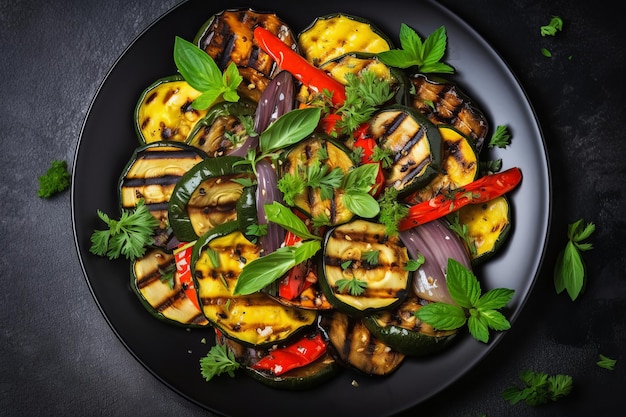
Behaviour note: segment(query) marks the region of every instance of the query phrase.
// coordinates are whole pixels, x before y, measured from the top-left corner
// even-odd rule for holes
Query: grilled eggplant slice
[[[448,192],[468,184],[475,180],[478,175],[479,164],[478,155],[472,141],[453,126],[437,126],[443,142],[443,158],[440,171],[434,179],[426,186],[417,191],[407,200],[416,203],[430,199],[439,194]]]
[[[393,187],[398,190],[400,194],[407,194],[424,186],[434,179],[439,172],[442,160],[442,141],[441,136],[436,126],[415,110],[405,106],[395,105],[378,111],[370,121],[370,132],[380,148],[390,152],[393,162],[387,167],[383,166],[386,187]]]
[[[176,268],[174,255],[159,249],[151,249],[144,256],[133,261],[131,268],[131,287],[146,309],[155,317],[166,322],[184,326],[199,327],[206,327],[209,323],[200,310],[195,289],[186,283],[181,282],[179,275],[175,272]]]
[[[249,165],[233,165],[244,159],[232,156],[226,156],[218,158],[208,158],[195,166],[186,173],[175,186],[168,207],[168,214],[170,225],[179,241],[186,242],[194,241],[214,227],[223,223],[237,219],[237,203],[243,192],[243,185],[236,181],[245,178],[252,179],[254,176]]]
[[[261,26],[280,38],[285,43],[297,51],[298,47],[296,37],[288,25],[274,13],[258,12],[251,9],[228,9],[213,16],[200,28],[193,42],[200,48],[206,51],[215,61],[220,69],[224,70],[231,62],[235,63],[243,79],[238,91],[244,96],[258,103],[261,94],[271,79],[280,71],[273,59],[262,50],[254,39],[253,33],[254,27]]]
[[[376,53],[393,49],[393,44],[389,37],[370,22],[360,17],[346,14],[331,14],[316,18],[307,28],[298,35],[298,41],[301,53],[313,65],[318,66],[332,59],[350,52],[363,52]]]
[[[189,136],[188,144],[204,151],[210,157],[217,157],[228,155],[245,156],[249,148],[255,149],[258,140],[252,132],[252,127],[256,104],[245,98],[237,102],[221,102],[211,107],[205,117],[197,123],[194,129]]]
[[[341,363],[368,375],[388,375],[397,369],[407,356],[396,351],[372,335],[361,319],[352,317],[337,311],[320,319],[320,326],[333,349],[333,354]]]
[[[452,125],[464,134],[471,138],[477,151],[481,151],[489,126],[486,118],[482,112],[472,101],[457,85],[442,78],[430,78],[423,74],[415,74],[410,78],[414,88],[411,105],[425,115],[435,124],[441,124]]]
[[[210,230],[195,243],[191,262],[193,275],[203,313],[214,327],[223,332],[226,336],[246,345],[257,346],[266,346],[285,341],[293,335],[312,325],[315,321],[317,316],[316,312],[297,309],[284,306],[262,292],[242,296],[233,294],[239,275],[246,264],[259,257],[260,247],[248,241],[238,229],[237,222],[227,222]]]
[[[385,225],[358,219],[329,230],[325,238],[322,267],[319,280],[321,287],[330,303],[337,309],[349,314],[362,315],[389,308],[400,303],[406,297],[410,273],[405,268],[409,259],[406,249],[398,237],[386,235]],[[350,287],[344,288],[343,284],[356,279],[363,289],[362,293],[350,291]]]
[[[342,169],[344,175],[353,167],[353,163],[346,148],[322,134],[313,134],[311,137],[291,148],[286,154],[282,162],[282,175],[301,176],[308,176],[308,169],[316,164],[320,165],[329,172],[336,168]],[[342,202],[343,190],[338,188],[333,190],[332,195],[325,199],[319,188],[306,187],[304,191],[294,198],[294,203],[296,207],[313,218],[325,218],[330,225],[345,223],[353,217],[353,213]]]
[[[497,252],[507,240],[511,227],[511,207],[506,196],[501,196],[483,204],[465,206],[458,211],[458,220],[461,225],[467,225],[470,244],[475,248],[475,251],[470,251],[470,255],[473,265],[477,265],[487,260]]]
[[[175,75],[159,79],[144,90],[140,97],[136,106],[134,115],[135,129],[140,143],[144,144],[163,140],[185,142],[197,123],[206,115],[207,111],[194,109],[192,105],[193,100],[202,94],[192,87],[179,75]]]
[[[457,330],[446,331],[438,330],[418,319],[415,314],[420,308],[429,302],[412,296],[395,309],[391,311],[384,311],[364,318],[363,322],[373,335],[396,351],[411,356],[422,356],[432,354],[440,351],[448,345],[456,336]]]
[[[137,148],[120,176],[118,187],[119,191],[120,205],[122,209],[134,209],[141,198],[150,212],[159,222],[159,226],[155,232],[154,245],[165,249],[172,236],[168,218],[168,206],[170,198],[176,185],[184,174],[207,157],[205,153],[200,150],[178,142],[163,141],[151,143]]]

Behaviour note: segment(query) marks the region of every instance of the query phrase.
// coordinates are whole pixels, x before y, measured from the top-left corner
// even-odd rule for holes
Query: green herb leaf
[[[362,193],[352,191],[354,192],[346,192],[342,197],[342,201],[349,210],[356,215],[365,218],[374,218],[379,212],[380,208],[375,198],[367,193]]]
[[[375,217],[380,212],[380,208],[375,198],[369,193],[375,183],[379,168],[378,164],[364,164],[350,171],[345,176],[341,187],[344,191],[342,198],[343,202],[350,211],[360,217],[369,218]]]
[[[358,296],[365,292],[367,285],[367,281],[362,281],[354,277],[350,279],[340,279],[336,282],[338,289],[341,294],[346,292],[353,296]]]
[[[550,401],[555,401],[569,394],[573,387],[573,380],[571,376],[561,374],[550,376],[544,373],[525,370],[519,373],[519,377],[525,385],[524,387],[510,386],[502,393],[502,397],[511,404],[514,405],[523,400],[528,406],[536,406],[544,404]]]
[[[90,252],[100,256],[108,256],[109,259],[115,259],[122,255],[131,260],[141,257],[145,252],[148,245],[152,244],[154,230],[159,224],[158,220],[153,216],[145,205],[143,199],[138,202],[135,211],[123,210],[119,220],[112,219],[100,210],[97,211],[98,217],[110,227],[106,230],[97,230],[92,234]]]
[[[211,347],[206,356],[200,359],[200,363],[201,373],[206,381],[210,381],[213,377],[218,376],[226,372],[231,378],[235,376],[234,372],[241,366],[236,360],[234,353],[226,348],[224,345],[216,345]]]
[[[599,360],[596,364],[600,367],[609,370],[614,370],[615,365],[617,361],[618,360],[612,359],[604,355],[600,354],[599,356]]]
[[[561,18],[557,16],[552,16],[551,20],[550,20],[549,24],[541,26],[540,29],[541,36],[555,36],[557,32],[562,30],[563,26],[563,22]]]
[[[53,160],[50,167],[45,174],[39,177],[39,183],[38,196],[42,198],[48,198],[66,189],[70,186],[70,175],[67,169],[67,162],[63,160]]]
[[[399,37],[401,48],[378,53],[378,57],[384,63],[391,66],[399,68],[407,68],[416,66],[418,71],[422,73],[439,73],[454,74],[454,68],[440,61],[444,56],[447,45],[447,38],[444,26],[441,26],[428,36],[424,42],[414,30],[404,23],[401,25]]]
[[[543,55],[547,57],[552,57],[552,53],[546,48],[541,48],[541,50],[540,50],[542,54]]]
[[[385,226],[386,233],[391,236],[398,236],[398,225],[401,219],[403,219],[407,214],[409,210],[407,206],[402,204],[398,200],[398,191],[393,187],[388,187],[379,198],[378,202],[380,209],[380,213],[378,221]]]
[[[586,268],[580,251],[592,250],[592,244],[583,242],[583,240],[588,239],[595,230],[595,225],[592,223],[583,224],[583,220],[580,219],[568,226],[568,241],[564,250],[559,253],[554,271],[554,283],[556,292],[560,293],[565,290],[573,301],[579,296],[585,286],[586,278]]]
[[[490,150],[495,147],[504,148],[509,145],[511,140],[511,136],[508,130],[508,127],[504,125],[498,125],[495,130],[490,140],[488,146]]]
[[[174,46],[174,61],[178,70],[190,86],[202,93],[199,97],[194,100],[193,107],[200,110],[207,108],[222,96],[224,100],[235,102],[239,100],[237,89],[243,79],[239,73],[235,64],[231,62],[223,74],[211,56],[194,44],[176,36]]]
[[[310,135],[314,131],[318,124],[321,116],[321,108],[309,107],[290,111],[284,114],[274,121],[266,130],[262,132],[259,139],[261,150],[265,153],[281,149],[297,143]]]
[[[478,303],[481,292],[480,284],[474,275],[466,268],[457,261],[451,258],[450,258],[447,265],[446,280],[449,291],[451,296],[458,305],[468,309],[474,306]]]
[[[425,261],[425,257],[421,254],[418,254],[418,259],[410,259],[404,267],[403,269],[412,272],[417,270],[423,265]]]
[[[290,209],[278,202],[274,202],[271,204],[265,204],[265,210],[268,221],[278,224],[287,230],[304,239],[321,239],[321,237],[310,233],[305,223]]]
[[[461,327],[467,322],[467,318],[465,312],[461,307],[439,302],[434,302],[425,305],[415,312],[415,316],[420,320],[431,325],[435,328],[441,330],[453,330]]]
[[[375,266],[379,264],[379,258],[380,250],[374,250],[372,251],[368,251],[362,252],[362,259],[370,265]]]

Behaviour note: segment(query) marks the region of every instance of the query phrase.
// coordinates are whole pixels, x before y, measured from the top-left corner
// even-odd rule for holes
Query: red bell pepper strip
[[[310,364],[323,355],[326,351],[326,343],[318,332],[313,338],[305,336],[296,342],[284,348],[279,348],[271,351],[264,357],[252,366],[252,369],[268,371],[277,376],[282,374],[290,370]]]
[[[293,50],[275,35],[263,27],[258,26],[253,30],[254,37],[263,51],[267,53],[277,64],[280,68],[291,73],[294,77],[316,93],[323,93],[325,89],[332,94],[332,103],[336,106],[341,106],[346,100],[345,87],[341,83],[330,76],[325,72],[309,63],[305,58]]]
[[[191,258],[193,250],[193,243],[181,243],[173,252],[175,257],[176,275],[177,280],[181,283],[186,295],[199,311],[201,311],[197,294],[192,277],[191,270]]]
[[[451,191],[449,193],[436,196],[428,200],[412,206],[404,219],[399,222],[398,229],[404,231],[428,222],[445,216],[455,211],[468,204],[478,204],[486,202],[505,194],[515,188],[520,182],[522,178],[522,174],[520,168],[514,167],[502,172],[485,176],[469,184]]]
[[[286,276],[279,281],[278,290],[279,288],[279,296],[288,300],[292,300],[299,296],[302,292],[313,284],[307,277],[309,272],[305,263],[299,264],[290,269]],[[288,230],[284,242],[285,246],[292,246],[303,239]]]
[[[361,160],[361,164],[377,163],[379,167],[375,183],[372,189],[371,193],[374,197],[378,197],[384,188],[385,180],[382,169],[382,165],[380,161],[374,161],[373,159],[374,149],[377,144],[375,139],[368,134],[369,125],[365,122],[353,133],[355,140],[353,145],[356,149],[357,147],[362,149]]]

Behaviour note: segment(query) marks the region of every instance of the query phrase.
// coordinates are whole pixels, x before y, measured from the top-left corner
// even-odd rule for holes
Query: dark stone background
[[[552,416],[625,415],[624,395],[626,384],[625,327],[626,295],[625,257],[626,223],[624,187],[626,144],[623,132],[625,94],[623,76],[625,71],[623,3],[611,1],[519,0],[441,0],[444,4],[475,28],[503,57],[520,81],[536,111],[545,136],[553,178],[553,217],[546,257],[537,284],[514,328],[481,364],[443,392],[403,415],[446,416]],[[91,296],[74,248],[69,191],[49,200],[37,199],[38,178],[54,158],[72,161],[83,121],[94,94],[118,56],[151,22],[179,2],[174,0],[74,1],[5,0],[0,3],[1,142],[0,165],[5,180],[0,184],[1,232],[0,273],[2,285],[0,307],[0,416],[205,416],[210,414],[168,389],[139,364],[114,335]],[[584,253],[589,277],[587,292],[575,302],[553,290],[552,271],[557,252],[564,246],[567,224],[580,218],[596,223],[592,251]],[[576,385],[570,397],[542,407],[511,406],[501,398],[501,391],[518,381],[517,374],[524,369],[572,375]],[[564,18],[564,29],[556,37],[542,38],[538,29],[554,15]],[[615,371],[607,371],[595,365],[600,352],[618,360]],[[553,51],[552,59],[540,53],[541,46]]]

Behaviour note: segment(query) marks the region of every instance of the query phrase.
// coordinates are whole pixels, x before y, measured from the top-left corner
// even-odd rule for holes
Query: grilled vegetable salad
[[[402,24],[399,48],[371,22],[363,18],[339,13],[317,18],[299,35],[275,13],[230,8],[210,17],[192,41],[176,38],[174,57],[179,74],[166,74],[148,86],[138,99],[134,119],[139,144],[120,176],[118,192],[122,216],[119,223],[98,212],[112,229],[93,233],[93,254],[132,253],[130,284],[144,306],[154,317],[179,326],[214,329],[215,344],[200,362],[205,379],[238,370],[265,384],[282,389],[304,389],[316,386],[346,368],[369,375],[389,375],[408,358],[435,354],[451,344],[461,332],[458,326],[433,325],[418,312],[443,303],[463,307],[445,281],[450,258],[471,273],[472,267],[498,252],[509,235],[512,207],[505,195],[519,184],[522,173],[516,168],[490,174],[481,169],[481,150],[490,127],[479,107],[452,81],[441,76],[454,70],[440,61],[445,51],[445,28],[440,28],[430,42],[423,43],[414,30]],[[129,251],[140,233],[149,234],[151,243]],[[132,223],[147,217],[156,219],[142,225]],[[443,38],[443,49],[431,47]]]

